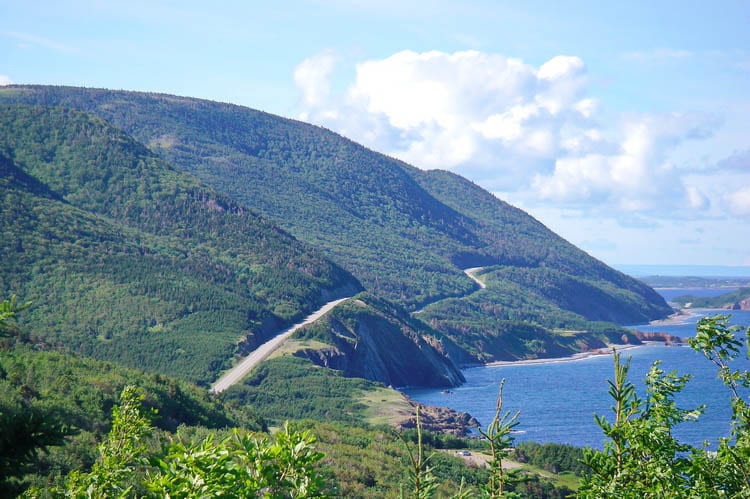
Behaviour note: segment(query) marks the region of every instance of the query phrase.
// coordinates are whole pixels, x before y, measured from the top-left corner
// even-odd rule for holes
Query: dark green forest
[[[467,362],[518,357],[519,345],[504,345],[508,327],[535,328],[552,341],[558,330],[616,330],[615,324],[633,324],[667,316],[671,311],[662,298],[649,287],[609,267],[566,242],[530,216],[504,202],[465,179],[445,171],[423,171],[367,149],[325,129],[238,106],[167,95],[64,87],[12,86],[0,90],[0,102],[73,107],[103,118],[132,136],[174,166],[264,216],[319,251],[351,273],[369,291],[412,312],[428,305],[430,325],[464,348],[453,357]],[[476,286],[460,269],[475,266],[486,266],[485,278],[495,291],[475,293]],[[521,357],[545,356],[545,348],[531,348],[521,353]],[[479,321],[473,318],[480,310],[499,309],[503,312],[483,313]],[[583,348],[587,342],[573,341],[565,348]],[[471,331],[472,339],[462,338],[462,331]],[[620,338],[622,331],[607,338]],[[444,316],[459,317],[446,322]]]
[[[637,398],[617,355],[610,393],[618,410],[614,421],[596,419],[611,442],[601,451],[520,445],[516,457],[530,468],[504,473],[501,461],[510,456],[512,422],[498,416],[484,431],[484,442],[370,425],[364,420],[389,385],[452,386],[463,381],[457,366],[489,361],[559,356],[639,339],[620,326],[663,317],[672,311],[654,290],[588,256],[527,215],[459,176],[443,171],[422,171],[367,149],[322,128],[241,107],[167,95],[58,87],[8,86],[0,90],[0,300],[0,495],[13,495],[28,488],[30,496],[190,497],[198,475],[206,478],[206,490],[238,496],[266,493],[272,496],[439,497],[507,496],[562,497],[580,484],[586,498],[629,491],[638,496],[688,490],[742,492],[747,490],[748,409],[739,392],[750,384],[749,374],[725,366],[743,346],[722,318],[701,322],[693,347],[718,366],[731,393],[734,427],[716,454],[679,444],[670,433],[673,424],[694,414],[678,409],[672,400],[688,379],[652,368],[646,399]],[[218,396],[204,389],[241,356],[331,299],[355,296],[290,338],[289,351],[270,357],[238,384]],[[488,468],[470,466],[444,450],[463,446],[489,453]],[[468,267],[477,267],[482,288],[463,272]],[[558,487],[558,472],[580,475]]]
[[[737,290],[712,297],[701,297],[690,295],[684,295],[678,296],[673,299],[674,302],[684,307],[689,305],[692,308],[732,308],[739,302],[750,298],[750,287],[742,287]]]
[[[37,304],[23,320],[47,342],[66,346],[84,354],[207,383],[240,352],[249,350],[283,326],[302,317],[332,297],[360,289],[357,281],[339,267],[237,203],[204,187],[192,177],[175,170],[131,138],[102,121],[75,111],[14,105],[0,109],[0,167],[3,264],[0,268],[0,287]]]

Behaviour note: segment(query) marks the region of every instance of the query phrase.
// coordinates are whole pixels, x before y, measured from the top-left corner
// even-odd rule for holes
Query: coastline
[[[709,309],[690,309],[682,308],[666,318],[649,322],[649,325],[653,326],[666,325],[678,325],[687,324],[690,318],[704,314]]]
[[[652,326],[669,325],[685,325],[690,323],[689,319],[696,317],[700,317],[714,313],[715,314],[731,314],[731,310],[719,308],[683,308],[666,318],[660,320],[652,321],[648,324]]]
[[[624,344],[626,345],[610,344],[606,347],[591,351],[576,353],[566,357],[548,358],[530,359],[507,361],[494,361],[482,365],[482,367],[511,366],[545,364],[578,361],[597,356],[607,355],[611,355],[613,348],[619,351],[623,351],[653,344],[662,344],[662,341],[651,341],[647,340],[638,345]],[[698,308],[694,309],[689,309],[683,308],[664,319],[656,320],[649,323],[652,326],[668,326],[689,324],[692,318],[706,315],[712,312],[721,312],[722,310]]]
[[[654,342],[646,341],[639,345],[629,345],[631,344],[620,345],[612,344],[607,347],[591,351],[576,353],[570,356],[551,358],[528,359],[509,361],[495,361],[484,364],[482,367],[517,366],[526,365],[547,364],[565,362],[570,362],[582,360],[593,357],[611,355],[613,348],[619,352],[661,342]]]
[[[662,341],[645,340],[639,345],[626,344],[622,345],[616,344],[608,344],[606,348],[602,348],[590,351],[577,353],[564,357],[498,361],[489,362],[478,366],[465,366],[461,369],[476,367],[517,366],[524,365],[549,364],[554,363],[578,361],[597,356],[608,355],[612,355],[612,349],[619,351],[623,351],[653,344],[662,344]],[[715,310],[711,309],[687,309],[683,308],[678,310],[667,318],[653,321],[648,324],[652,326],[665,326],[689,324],[691,319],[697,316],[702,316]]]

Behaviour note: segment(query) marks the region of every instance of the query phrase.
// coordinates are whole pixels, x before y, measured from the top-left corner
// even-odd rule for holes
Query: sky
[[[702,265],[750,266],[750,1],[576,1],[406,0],[214,1],[0,0],[0,85],[19,83],[67,85],[162,92],[234,103],[321,125],[372,148],[424,169],[447,169],[462,175],[536,217],[554,231],[609,264]]]

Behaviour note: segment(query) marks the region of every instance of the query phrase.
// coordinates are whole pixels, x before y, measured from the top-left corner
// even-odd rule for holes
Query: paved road
[[[475,275],[478,271],[480,271],[485,268],[483,267],[476,267],[472,268],[464,269],[464,273],[470,278],[478,284],[482,289],[486,288],[486,284],[478,279]]]
[[[482,289],[486,288],[486,284],[478,279],[474,274],[484,269],[486,267],[475,267],[473,268],[464,269],[463,272],[471,279],[477,283],[480,287]],[[427,306],[431,305],[440,301],[444,300],[446,298],[440,298],[433,301],[425,304],[419,309],[411,313],[414,315],[422,313]],[[472,290],[463,296],[467,296],[477,290]]]
[[[265,359],[283,343],[289,336],[302,327],[315,321],[331,310],[336,306],[349,298],[348,297],[328,302],[319,309],[310,315],[303,321],[288,328],[258,347],[233,368],[225,373],[211,388],[211,392],[218,393],[225,390],[242,379],[258,364]]]

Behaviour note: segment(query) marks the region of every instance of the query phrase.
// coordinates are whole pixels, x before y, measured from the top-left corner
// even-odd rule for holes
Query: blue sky
[[[0,1],[0,83],[39,83],[166,92],[235,103],[327,126],[370,147],[405,160],[421,168],[445,168],[463,175],[523,209],[596,257],[613,264],[750,265],[750,35],[750,3],[744,1],[558,2],[335,0],[281,2],[33,1]]]

